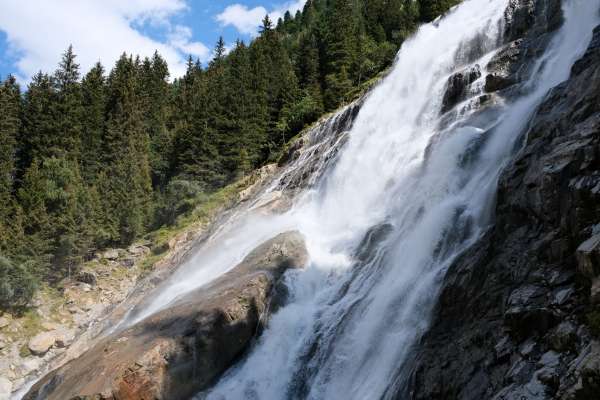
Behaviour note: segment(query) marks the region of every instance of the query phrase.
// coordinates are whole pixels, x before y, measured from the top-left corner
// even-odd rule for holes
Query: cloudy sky
[[[180,76],[185,70],[185,61],[189,54],[205,62],[210,59],[212,50],[219,36],[223,35],[227,43],[231,45],[238,37],[247,41],[255,35],[264,15],[268,12],[275,20],[287,10],[294,12],[301,8],[307,0],[0,0],[0,79],[11,73],[26,82],[36,71],[53,72],[63,51],[72,43],[84,73],[98,60],[109,68],[123,51],[144,56],[150,55],[157,49],[168,61],[172,76]]]

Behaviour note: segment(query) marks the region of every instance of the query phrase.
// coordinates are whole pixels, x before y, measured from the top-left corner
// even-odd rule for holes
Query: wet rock
[[[570,400],[597,399],[600,389],[600,346],[591,337],[583,314],[590,310],[589,298],[582,289],[591,286],[597,294],[594,278],[598,277],[597,240],[593,237],[600,234],[597,225],[600,220],[600,155],[600,28],[596,28],[586,55],[576,64],[569,79],[550,91],[531,119],[521,149],[500,176],[495,208],[495,226],[474,246],[452,264],[442,282],[438,303],[428,332],[424,335],[416,352],[412,378],[405,398],[416,400],[445,399],[468,400],[491,399],[559,399]],[[486,67],[489,73],[518,82],[494,95],[502,99],[518,93],[531,65],[551,36],[540,34],[554,28],[560,20],[556,11],[561,2],[552,0],[511,0],[510,5],[524,7],[524,22],[532,9],[536,21],[521,39],[518,26],[526,28],[528,24],[520,22],[507,29],[510,42]],[[500,345],[503,362],[496,362],[498,346],[507,334],[507,327],[516,349]],[[483,387],[472,384],[482,380],[482,373],[488,382]],[[478,341],[468,340],[474,336],[486,338]]]
[[[571,286],[568,287],[558,288],[553,291],[552,298],[552,305],[557,306],[563,306],[567,304],[572,300],[575,293],[575,288]]]
[[[569,321],[566,321],[559,324],[551,335],[549,339],[549,343],[552,349],[556,351],[560,352],[575,351],[577,342],[578,341],[577,328],[574,324]]]
[[[442,105],[442,113],[447,112],[460,102],[466,99],[471,84],[481,77],[481,70],[479,65],[475,65],[474,67],[456,73],[449,78],[446,87],[446,91],[443,98]]]
[[[513,78],[501,75],[501,74],[494,73],[486,75],[485,90],[487,93],[491,93],[505,89],[517,83]]]
[[[576,254],[578,262],[578,272],[583,275],[589,278],[593,278],[600,275],[600,235],[594,235],[580,245],[577,249]]]
[[[600,277],[597,277],[593,279],[592,284],[590,290],[590,300],[592,303],[597,305],[600,304]]]
[[[530,333],[544,333],[556,323],[557,319],[551,310],[544,305],[546,291],[538,286],[532,285],[528,285],[515,290],[508,299],[508,308],[504,316],[505,323],[510,328],[513,335],[518,338],[526,337]]]
[[[585,400],[597,398],[600,391],[600,343],[596,342],[592,342],[586,350],[584,355],[581,359],[577,360],[575,375],[576,377],[576,383],[573,388],[570,389],[569,392],[575,400]]]
[[[51,347],[55,344],[56,340],[55,332],[43,332],[33,337],[28,343],[28,347],[32,354],[40,356],[44,355]]]
[[[42,361],[40,358],[36,358],[28,357],[20,363],[17,369],[20,375],[25,377],[32,373],[32,372],[36,371],[40,368]]]
[[[513,40],[522,36],[529,30],[535,21],[535,0],[530,0],[522,1],[510,0],[509,4],[505,12],[505,35],[509,40]]]
[[[184,296],[169,308],[150,317],[130,328],[105,339],[78,358],[49,374],[39,381],[23,399],[29,400],[34,399],[42,392],[47,400],[78,398],[104,398],[125,400],[147,398],[156,399],[186,399],[207,387],[248,347],[265,320],[273,291],[286,269],[305,266],[308,257],[302,236],[296,232],[288,232],[271,239],[255,249],[235,268],[213,282]]]

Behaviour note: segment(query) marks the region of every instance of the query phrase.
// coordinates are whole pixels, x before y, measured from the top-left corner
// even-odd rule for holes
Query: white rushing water
[[[475,63],[484,66],[501,44],[503,15],[509,0],[466,0],[442,20],[422,27],[415,36],[403,45],[392,71],[366,99],[337,158],[314,189],[302,195],[291,210],[282,216],[241,218],[218,235],[177,272],[148,307],[131,319],[136,321],[164,307],[181,294],[207,283],[236,265],[251,249],[279,232],[297,228],[306,238],[311,260],[307,270],[289,272],[285,277],[290,291],[289,303],[275,314],[250,354],[222,378],[212,391],[199,396],[213,400],[234,399],[378,399],[393,394],[389,384],[398,381],[412,346],[426,328],[442,276],[451,262],[479,238],[490,225],[498,176],[514,152],[530,117],[548,90],[567,78],[572,64],[585,50],[598,19],[599,0],[566,0],[564,4],[565,22],[537,64],[519,99],[478,110],[477,94],[463,105],[463,112],[442,121],[439,109],[449,75]],[[357,251],[367,232],[379,226],[380,238],[370,250],[357,257]],[[486,70],[473,86],[482,88]]]

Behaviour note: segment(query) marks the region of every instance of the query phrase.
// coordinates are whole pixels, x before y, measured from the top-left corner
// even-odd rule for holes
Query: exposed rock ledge
[[[600,343],[589,329],[588,313],[599,313],[598,296],[600,240],[597,236],[600,232],[600,82],[600,27],[596,27],[587,52],[573,67],[570,79],[551,91],[532,119],[524,148],[503,174],[499,183],[495,227],[475,246],[450,268],[444,280],[431,328],[418,345],[412,379],[408,391],[399,393],[398,397],[419,400],[478,400],[482,399],[505,400],[590,400],[600,398]],[[541,1],[522,1],[526,4],[546,4]]]
[[[37,383],[24,398],[30,400],[41,398],[50,400],[85,399],[125,400],[130,399],[186,399],[209,385],[244,352],[263,323],[269,308],[278,304],[271,304],[278,281],[287,269],[305,266],[308,257],[303,238],[298,232],[288,232],[279,235],[256,248],[236,267],[209,285],[187,294],[167,309],[144,320],[127,330],[106,338],[81,356],[49,374]]]

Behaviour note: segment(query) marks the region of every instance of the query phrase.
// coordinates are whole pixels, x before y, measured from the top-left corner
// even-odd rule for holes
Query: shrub
[[[18,310],[24,308],[28,304],[36,290],[37,285],[37,281],[32,272],[32,265],[29,263],[16,263],[4,257],[0,256],[0,309],[7,310]]]

